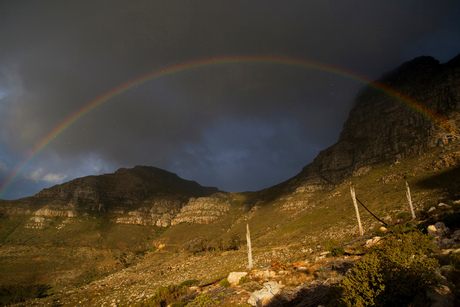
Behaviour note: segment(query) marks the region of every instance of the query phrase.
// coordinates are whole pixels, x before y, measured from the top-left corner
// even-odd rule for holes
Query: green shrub
[[[185,287],[189,287],[193,286],[198,285],[200,281],[198,280],[194,280],[195,279],[191,280],[187,280],[183,282],[179,285],[179,288]]]
[[[331,250],[331,252],[326,256],[331,257],[339,257],[344,255],[345,254],[345,250],[344,249],[342,246],[338,246],[340,247],[337,247]]]
[[[186,287],[181,287],[174,285],[169,285],[165,287],[162,286],[157,289],[153,297],[146,301],[138,304],[137,303],[136,307],[149,307],[166,306],[178,300],[180,296],[186,293]],[[179,303],[181,302],[176,302]]]
[[[398,234],[389,238],[383,243],[374,247],[364,258],[356,263],[351,274],[341,282],[332,286],[327,299],[327,306],[408,306],[418,294],[424,295],[429,288],[437,283],[435,269],[438,265],[437,260],[425,256],[436,250],[429,237],[419,232],[412,232],[405,234]]]
[[[230,285],[229,281],[225,278],[221,280],[219,284],[221,287],[226,287],[226,288],[230,286]]]
[[[405,234],[413,232],[417,230],[417,228],[415,224],[413,222],[409,221],[407,222],[401,223],[397,225],[392,229],[394,234]]]
[[[250,280],[243,276],[243,277],[240,278],[238,282],[239,285],[241,285],[249,282]]]
[[[187,306],[192,306],[203,307],[216,305],[220,304],[219,300],[216,298],[211,297],[209,294],[203,294],[201,295],[196,297],[191,303],[187,304]]]
[[[398,218],[396,219],[405,219],[410,217],[411,215],[411,213],[409,212],[402,212],[398,213],[396,217]]]

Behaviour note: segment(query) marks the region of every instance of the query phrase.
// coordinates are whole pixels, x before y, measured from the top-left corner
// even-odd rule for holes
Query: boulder
[[[274,281],[270,281],[263,284],[264,288],[260,290],[258,290],[252,293],[247,303],[253,306],[266,306],[274,296],[281,292],[281,288],[279,284],[278,283]]]
[[[248,274],[245,272],[231,272],[228,276],[227,278],[228,282],[232,285],[238,284],[241,278],[246,276]]]
[[[260,279],[265,279],[272,278],[276,276],[276,274],[274,271],[268,270],[253,270],[251,271],[250,272],[250,276],[251,278]]]
[[[456,242],[460,242],[460,230],[456,230],[451,236],[451,240],[452,239]]]
[[[434,225],[430,225],[427,227],[427,231],[429,235],[429,236],[434,237],[438,236],[437,235],[437,230],[435,226]]]
[[[443,222],[439,222],[434,225],[429,225],[427,229],[429,235],[433,237],[439,237],[445,235],[449,230],[449,228],[445,226],[445,225]]]
[[[382,237],[377,236],[375,237],[371,238],[373,239],[366,240],[366,242],[364,246],[367,248],[371,247],[372,246],[382,240]]]
[[[451,206],[447,204],[443,203],[439,203],[438,206],[438,207],[451,208]]]
[[[431,290],[427,292],[427,296],[431,299],[431,305],[429,306],[435,307],[454,306],[455,298],[455,297],[451,291],[450,288],[445,285],[441,285],[436,288]]]

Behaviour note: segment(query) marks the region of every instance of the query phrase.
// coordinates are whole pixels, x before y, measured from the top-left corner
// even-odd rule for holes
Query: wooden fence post
[[[252,260],[252,256],[251,241],[249,228],[249,224],[247,224],[247,235],[246,233],[247,244],[248,260],[248,264],[249,270],[252,270],[253,265]]]
[[[357,221],[358,221],[359,233],[361,237],[363,235],[363,231],[361,223],[360,216],[358,208],[358,206],[356,198],[355,191],[352,185],[350,185],[350,189],[352,198],[356,213]]]
[[[413,207],[411,196],[410,190],[407,180],[406,182],[406,195],[409,205],[411,213],[412,218],[413,220],[416,219],[415,213]]]

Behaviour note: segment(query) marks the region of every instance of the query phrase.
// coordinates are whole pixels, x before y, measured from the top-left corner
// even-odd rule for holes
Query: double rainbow
[[[32,148],[24,159],[15,170],[14,169],[0,187],[0,198],[32,159],[42,151],[49,143],[82,117],[99,107],[112,98],[134,87],[157,78],[188,70],[221,64],[258,63],[287,65],[323,71],[353,79],[370,86],[388,95],[409,106],[434,122],[449,133],[456,134],[448,121],[439,115],[433,112],[415,100],[399,92],[384,84],[372,81],[368,78],[345,69],[319,62],[297,58],[274,56],[232,56],[230,57],[222,57],[199,60],[176,65],[163,69],[154,71],[126,83],[122,84],[115,88],[91,101],[62,121]]]

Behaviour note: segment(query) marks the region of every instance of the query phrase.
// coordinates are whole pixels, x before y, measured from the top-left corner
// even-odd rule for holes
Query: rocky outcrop
[[[26,198],[14,204],[3,200],[0,205],[3,215],[32,215],[27,225],[28,228],[39,229],[44,228],[49,218],[54,217],[71,218],[76,217],[78,212],[98,211],[117,215],[115,219],[116,223],[164,227],[185,222],[206,224],[217,220],[229,210],[232,197],[223,193],[219,193],[217,188],[202,187],[198,183],[181,179],[177,175],[152,167],[145,167],[137,166],[132,169],[121,169],[113,174],[80,178],[43,190],[33,197]]]
[[[420,57],[404,64],[394,71],[386,75],[379,81],[366,87],[356,98],[356,105],[352,110],[337,143],[319,153],[313,162],[305,167],[302,172],[291,180],[289,185],[291,190],[308,191],[332,188],[349,176],[358,176],[364,174],[379,165],[421,153],[434,146],[443,146],[457,138],[460,131],[460,55],[446,64],[441,64],[432,57]]]
[[[274,297],[281,292],[281,285],[274,281],[270,281],[263,284],[263,289],[255,291],[256,292],[251,293],[251,295],[247,303],[253,306],[267,306],[272,298]]]
[[[75,217],[77,212],[96,211],[122,215],[116,219],[118,223],[122,223],[146,225],[153,225],[165,227],[170,225],[171,221],[190,198],[195,197],[207,196],[218,192],[218,188],[204,187],[193,181],[185,180],[172,173],[153,167],[137,166],[131,169],[120,169],[114,173],[80,178],[43,190],[33,196],[16,201],[1,201],[0,208],[4,215],[26,215],[33,214],[38,224],[42,223],[36,217]]]
[[[187,204],[181,210],[179,214],[171,221],[171,225],[174,225],[187,222],[191,223],[206,224],[216,221],[218,219],[230,210],[230,206],[229,202],[223,202],[220,197],[203,197],[199,198],[191,198]]]
[[[36,216],[58,217],[75,217],[77,214],[75,206],[71,205],[61,206],[57,206],[47,205],[34,212],[35,217]]]
[[[32,213],[33,209],[28,206],[29,205],[24,203],[14,204],[10,204],[7,202],[3,202],[5,203],[0,204],[0,216],[5,215],[5,216],[16,215],[28,215]]]
[[[71,203],[92,210],[104,210],[109,211],[113,209],[127,208],[159,195],[176,195],[192,197],[205,196],[218,192],[217,188],[204,187],[193,181],[185,180],[172,173],[153,167],[137,166],[131,169],[122,168],[111,174],[107,174],[96,176],[90,176],[76,179],[66,183],[43,190],[33,197],[37,199],[47,201],[52,201],[58,203]]]
[[[171,221],[180,211],[180,210],[185,203],[179,200],[163,200],[147,202],[147,206],[143,206],[137,210],[129,211],[127,215],[123,216],[117,218],[116,222],[126,224],[135,224],[147,226],[167,227],[171,225]]]

